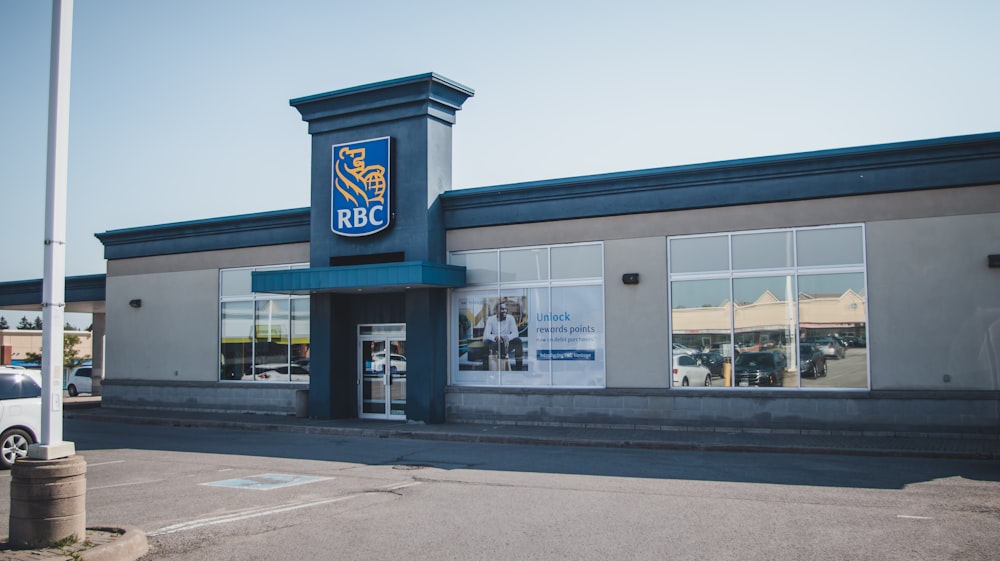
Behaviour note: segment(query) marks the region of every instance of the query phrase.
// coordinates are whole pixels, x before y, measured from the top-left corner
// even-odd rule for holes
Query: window
[[[603,244],[573,244],[453,253],[451,264],[466,266],[467,288],[453,291],[452,307],[457,318],[452,330],[452,383],[456,385],[505,386],[601,387],[605,385],[603,268]]]
[[[868,388],[866,275],[863,225],[849,225],[734,233],[670,238],[668,242],[670,275],[671,343],[692,354],[696,362],[712,372],[713,386],[734,387],[771,386],[793,388]],[[710,358],[720,353],[725,359],[724,368],[710,368]]]
[[[309,328],[309,297],[251,292],[251,275],[253,271],[294,269],[308,266],[301,264],[252,268],[228,269],[220,270],[220,379],[226,381],[257,381],[308,382],[310,337]]]
[[[42,388],[36,381],[26,374],[6,374],[0,375],[0,400],[16,399],[37,397],[41,396]]]

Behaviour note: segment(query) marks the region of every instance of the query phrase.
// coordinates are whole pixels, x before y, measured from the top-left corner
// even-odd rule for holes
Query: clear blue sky
[[[995,0],[729,1],[533,1],[149,0],[76,0],[73,32],[66,272],[70,275],[104,273],[103,248],[93,234],[116,229],[309,205],[309,136],[288,99],[426,72],[436,72],[477,91],[460,112],[454,131],[454,188],[459,188],[967,134],[1000,131],[1000,2]],[[51,5],[45,0],[0,0],[0,213],[3,235],[0,281],[41,278],[43,271],[45,164]],[[25,313],[3,312],[12,325]]]

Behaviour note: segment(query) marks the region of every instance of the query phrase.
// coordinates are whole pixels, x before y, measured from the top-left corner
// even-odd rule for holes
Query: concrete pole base
[[[16,461],[11,471],[9,534],[9,546],[16,549],[28,549],[43,548],[66,539],[81,540],[86,537],[86,462],[82,456],[74,455],[65,458],[42,460],[23,458]]]

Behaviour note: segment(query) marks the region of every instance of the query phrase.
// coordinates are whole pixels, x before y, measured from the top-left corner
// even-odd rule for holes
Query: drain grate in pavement
[[[207,483],[201,485],[258,490],[268,490],[285,487],[310,483],[323,480],[332,479],[327,477],[321,477],[268,473],[245,478],[233,479]]]

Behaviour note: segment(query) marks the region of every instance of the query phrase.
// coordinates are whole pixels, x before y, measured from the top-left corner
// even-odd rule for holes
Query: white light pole
[[[53,0],[49,96],[45,233],[44,248],[42,368],[43,384],[41,429],[40,442],[29,447],[28,456],[33,459],[50,460],[75,455],[74,443],[63,441],[63,410],[62,389],[64,344],[66,195],[68,159],[68,139],[70,75],[73,8],[73,0]]]
[[[73,0],[53,0],[46,194],[45,256],[43,285],[42,400],[40,443],[29,446],[27,457],[16,460],[11,469],[9,531],[8,544],[16,550],[47,547],[56,542],[74,543],[86,539],[86,462],[82,456],[76,455],[74,443],[63,441],[63,422],[62,383],[65,281],[65,236],[70,60]]]

